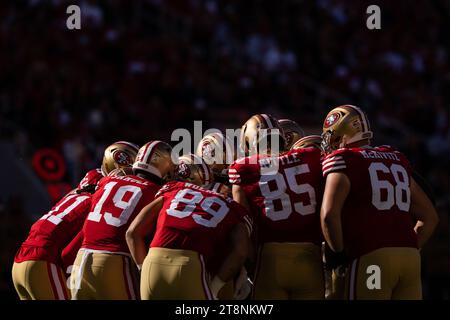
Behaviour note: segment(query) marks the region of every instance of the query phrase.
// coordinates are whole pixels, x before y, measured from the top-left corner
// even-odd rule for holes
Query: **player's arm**
[[[439,220],[438,215],[434,206],[430,199],[427,195],[414,179],[413,177],[411,180],[411,203],[410,212],[412,213],[413,217],[417,219],[414,229],[418,237],[418,244],[419,248],[423,247],[423,246],[428,240],[431,236],[434,230],[437,225]]]
[[[225,283],[233,279],[240,271],[246,259],[248,254],[249,242],[249,235],[248,230],[244,223],[242,222],[235,226],[232,230],[230,239],[231,243],[231,251],[226,258],[220,268],[218,272],[211,282],[211,290],[216,298],[218,293]]]
[[[249,205],[245,194],[244,191],[240,185],[237,185],[233,184],[232,187],[232,194],[233,200],[245,207],[246,209],[250,211],[250,207]]]
[[[164,199],[163,197],[159,197],[143,208],[130,225],[126,233],[126,240],[134,261],[140,268],[147,254],[148,249],[145,240],[146,236],[154,232],[156,225],[158,215],[163,205]]]
[[[324,236],[331,249],[335,252],[341,252],[344,248],[342,227],[341,220],[341,211],[350,190],[350,181],[344,172],[332,172],[327,175],[320,215],[321,225]]]
[[[70,274],[72,269],[72,266],[76,258],[78,252],[81,247],[82,243],[84,239],[83,231],[81,230],[71,241],[63,250],[61,254],[61,260],[63,268],[65,273]]]
[[[240,185],[233,185],[232,188],[232,194],[233,200],[234,200],[243,206],[249,211],[250,211],[250,207],[244,191]],[[250,241],[249,245],[248,262],[247,264],[248,270],[253,270],[256,264],[257,252],[255,245]]]

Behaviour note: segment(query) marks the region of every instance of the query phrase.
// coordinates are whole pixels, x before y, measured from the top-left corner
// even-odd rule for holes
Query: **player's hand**
[[[245,267],[242,267],[239,275],[235,282],[235,286],[234,284],[235,290],[233,296],[234,300],[243,300],[248,297],[252,289],[253,285],[251,281],[248,277],[247,272]]]
[[[217,276],[215,276],[212,280],[210,285],[210,289],[214,300],[218,300],[218,294],[220,290],[226,283],[221,279]]]
[[[93,194],[96,190],[97,185],[87,185],[81,189],[76,190],[77,194],[82,194],[80,193],[87,192]]]
[[[329,271],[335,269],[340,266],[345,266],[349,263],[349,259],[347,255],[346,255],[344,251],[336,252],[335,252],[326,244],[324,249],[325,259],[325,269]]]
[[[247,278],[243,284],[239,289],[235,291],[233,298],[236,300],[245,300],[250,294],[253,288],[253,282],[249,279],[251,278]]]

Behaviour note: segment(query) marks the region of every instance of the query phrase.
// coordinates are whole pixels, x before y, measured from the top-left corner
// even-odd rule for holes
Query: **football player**
[[[202,158],[211,169],[216,183],[228,184],[228,173],[227,173],[229,165],[235,158],[234,150],[228,138],[223,136],[223,134],[218,132],[214,132],[203,137],[197,146],[196,155]]]
[[[124,170],[128,171],[131,166],[134,162],[137,154],[139,150],[138,146],[130,142],[124,141],[119,141],[112,144],[105,149],[101,167],[99,168],[88,171],[77,187],[78,192],[94,192],[100,179],[114,172],[119,172],[120,170]],[[81,229],[80,231],[72,241],[62,250],[61,259],[62,265],[67,275],[70,275],[73,263],[80,248],[83,241],[83,234]]]
[[[229,184],[228,173],[228,168],[230,163],[235,160],[235,154],[234,149],[228,138],[223,136],[223,134],[219,132],[206,135],[199,143],[196,151],[196,155],[202,158],[208,165],[211,169],[215,180],[205,187],[227,197],[232,197],[231,192],[231,185]],[[241,290],[234,288],[236,284],[244,285],[239,281],[234,281],[234,278],[233,281],[229,281],[219,292],[218,299],[223,300],[229,300],[244,296],[247,288],[240,288]],[[247,280],[245,266],[241,271],[243,279]],[[238,291],[243,293],[241,295],[237,295]]]
[[[305,136],[305,135],[303,130],[298,123],[292,120],[288,119],[279,119],[278,123],[284,134],[285,144],[285,150],[290,150],[294,144],[295,143],[300,139]]]
[[[130,142],[124,141],[118,141],[108,146],[105,150],[101,167],[88,171],[77,187],[80,190],[86,188],[90,188],[95,189],[98,182],[101,178],[106,177],[109,173],[115,169],[124,167],[128,167],[132,165],[135,159],[138,152],[139,148],[138,146]]]
[[[330,300],[335,300],[343,298],[344,292],[344,288],[343,283],[345,283],[341,272],[337,272],[340,270],[334,270],[326,264],[327,261],[325,255],[325,247],[326,243],[322,241],[322,258],[324,265],[324,272],[325,294],[325,299]],[[322,139],[320,135],[309,135],[311,136],[306,136],[298,140],[291,148],[291,150],[296,149],[313,147],[321,150]]]
[[[198,300],[215,299],[224,284],[238,274],[246,258],[251,225],[245,209],[230,198],[204,188],[209,183],[210,169],[196,154],[180,157],[175,177],[176,181],[169,182],[158,193],[155,200],[141,211],[127,231],[127,242],[134,260],[138,265],[142,265],[141,278],[141,299],[193,299]],[[222,254],[222,260],[217,270],[211,264],[218,254]],[[153,235],[149,251],[144,238]],[[226,256],[222,250],[225,246],[230,248]],[[197,162],[192,161],[197,157]]]
[[[324,235],[329,246],[327,259],[336,266],[343,265],[350,261],[349,269],[347,273],[347,291],[349,299],[422,299],[421,284],[420,255],[419,250],[431,235],[438,221],[437,213],[430,200],[412,177],[412,170],[408,161],[402,153],[388,146],[373,147],[369,145],[373,136],[367,116],[361,109],[352,105],[343,105],[331,110],[326,117],[323,126],[323,149],[329,153],[321,164],[326,183],[321,211],[321,222]],[[414,226],[413,218],[417,221]]]
[[[238,160],[230,166],[229,175],[234,199],[249,209],[258,229],[257,240],[259,251],[257,270],[255,278],[254,299],[324,299],[324,279],[322,270],[320,221],[319,216],[320,201],[323,188],[320,163],[321,151],[316,148],[295,149],[281,154],[272,149],[272,144],[266,144],[267,148],[259,141],[268,134],[279,138],[278,145],[283,149],[283,136],[276,119],[268,115],[255,115],[244,124],[241,139],[241,148],[247,152],[249,156]]]
[[[153,201],[154,197],[167,175],[171,175],[174,167],[171,157],[171,147],[166,143],[159,141],[151,141],[140,148],[133,166],[134,175],[121,176],[117,175],[106,177],[99,182],[98,188],[92,199],[91,211],[87,217],[83,228],[84,240],[75,261],[71,279],[71,290],[73,299],[136,299],[136,289],[133,283],[135,267],[131,262],[129,251],[125,239],[125,233],[129,225],[136,215],[144,206]]]
[[[65,300],[70,298],[66,283],[66,278],[63,271],[60,256],[63,249],[75,236],[80,230],[89,211],[91,200],[91,194],[86,192],[78,193],[74,190],[65,196],[46,214],[33,224],[29,233],[28,238],[24,241],[16,254],[12,270],[12,275],[14,286],[21,300]]]
[[[93,188],[103,176],[96,170],[90,170],[77,187],[66,195],[46,214],[33,224],[28,237],[19,249],[15,257],[13,268],[13,281],[17,292],[21,299],[67,299],[70,295],[67,288],[64,272],[70,274],[72,264],[83,239],[81,229],[90,208],[91,194],[95,188]],[[119,141],[106,148],[102,166],[103,173],[107,173],[114,168],[118,168],[131,164],[127,159],[134,161],[138,148],[133,144],[125,141]]]

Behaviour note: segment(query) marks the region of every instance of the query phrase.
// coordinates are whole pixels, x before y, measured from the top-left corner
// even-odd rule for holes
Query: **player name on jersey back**
[[[362,150],[360,151],[361,155],[365,158],[372,159],[385,159],[390,160],[401,161],[399,157],[396,153],[392,152],[385,152],[387,151],[382,152],[371,150]]]

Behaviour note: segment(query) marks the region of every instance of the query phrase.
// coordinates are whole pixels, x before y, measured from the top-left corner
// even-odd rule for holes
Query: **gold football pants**
[[[163,299],[178,300],[210,300],[213,298],[209,288],[209,277],[206,271],[203,256],[194,251],[163,248],[151,248],[143,263],[141,274],[141,283],[140,290],[142,300],[159,300]]]
[[[18,263],[14,263],[12,270],[12,277],[15,288],[21,300],[68,300],[70,297],[66,282],[66,278],[61,268],[52,263],[45,261],[25,261]]]
[[[97,252],[93,250],[80,249],[73,266],[70,284],[71,284],[72,299],[77,300],[133,300],[137,299],[136,281],[137,275],[137,269],[129,256],[121,254],[108,253],[104,252]]]
[[[375,250],[352,261],[347,271],[346,278],[346,292],[349,299],[398,300],[418,300],[422,299],[420,254],[417,248],[397,247],[390,248],[382,248]]]
[[[291,300],[301,299],[324,299],[325,291],[323,267],[320,247],[311,243],[265,243],[260,250],[258,268],[255,278],[254,299],[261,299]]]

